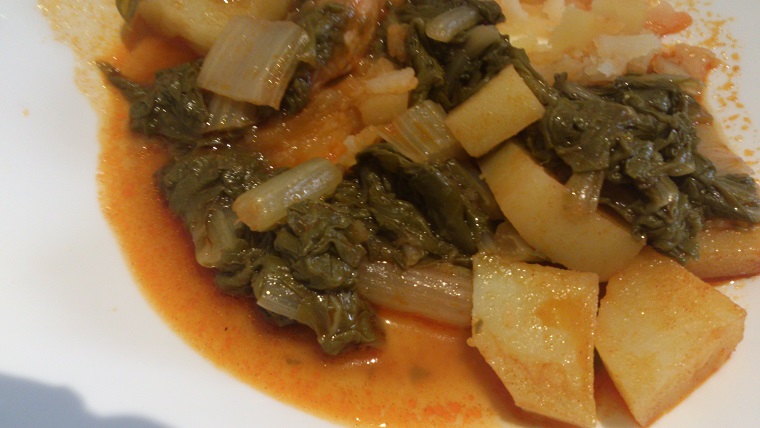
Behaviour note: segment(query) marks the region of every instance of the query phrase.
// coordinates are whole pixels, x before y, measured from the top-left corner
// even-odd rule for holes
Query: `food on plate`
[[[601,300],[597,322],[596,347],[605,366],[636,420],[642,425],[648,425],[669,408],[678,403],[686,393],[697,386],[722,365],[742,338],[746,312],[725,296],[692,274],[675,261],[647,247],[631,264],[608,281],[605,295]]]
[[[224,7],[220,7],[219,2],[214,0],[168,1],[156,0],[116,0],[117,7],[123,16],[130,18],[137,14],[151,26],[156,28],[169,37],[180,37],[186,40],[199,52],[207,52],[230,19],[235,16],[251,16],[263,19],[276,20],[284,18],[294,2],[286,0],[278,1],[249,1],[225,2]]]
[[[521,262],[491,254],[478,254],[473,262],[473,333],[469,343],[477,347],[502,380],[519,407],[577,426],[592,427],[596,425],[593,379],[594,349],[594,335],[600,281],[596,274]]]
[[[738,229],[729,225],[713,224],[700,233],[697,239],[700,246],[700,258],[689,260],[686,264],[687,269],[702,279],[709,280],[739,277],[755,274],[758,270],[758,251],[760,251],[760,229],[755,226],[745,229]]]
[[[479,91],[450,113],[446,119],[446,124],[457,139],[471,156],[480,157],[504,141],[512,137],[542,117],[545,112],[545,108],[522,79],[514,67],[510,66],[505,68],[491,80]],[[493,110],[492,105],[519,106],[519,108],[508,108]]]
[[[644,240],[630,233],[630,226],[607,214],[596,210],[580,213],[568,208],[571,196],[565,186],[548,174],[540,164],[532,158],[528,152],[516,143],[508,143],[482,160],[480,164],[483,176],[508,220],[525,240],[549,259],[575,270],[596,273],[601,281],[606,281],[610,276],[628,265],[645,244]]]
[[[324,353],[337,357],[368,347],[384,347],[385,334],[377,309],[401,311],[446,325],[472,328],[472,341],[521,409],[580,426],[594,426],[594,346],[638,423],[651,423],[721,365],[742,338],[744,311],[701,280],[759,273],[755,224],[760,222],[760,196],[750,169],[719,140],[711,114],[700,103],[706,77],[718,61],[709,51],[683,45],[665,46],[662,36],[687,28],[691,19],[666,3],[651,4],[645,0],[543,1],[490,1],[468,0],[237,2],[186,1],[182,2],[116,1],[123,17],[190,44],[194,58],[158,71],[150,82],[134,79],[109,62],[97,63],[106,78],[129,103],[129,129],[160,141],[169,161],[154,173],[160,196],[187,230],[197,264],[211,271],[219,291],[250,301],[273,326],[305,325]],[[679,299],[687,292],[693,308],[724,307],[730,318],[696,360],[690,350],[654,350],[688,367],[667,377],[668,389],[642,380],[657,374],[620,355],[646,340],[657,344],[676,332],[653,309],[659,293]],[[618,312],[640,307],[653,314],[640,328],[623,323]],[[716,325],[710,310],[692,310],[693,325]],[[651,278],[671,274],[676,291],[659,289]],[[743,255],[724,264],[728,248]],[[639,391],[657,390],[654,404]]]

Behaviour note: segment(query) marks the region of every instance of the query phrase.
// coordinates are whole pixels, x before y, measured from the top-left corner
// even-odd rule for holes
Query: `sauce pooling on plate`
[[[168,159],[157,143],[126,131],[127,106],[116,95],[111,101],[103,133],[102,174],[104,209],[119,237],[146,295],[161,314],[187,341],[217,365],[273,396],[342,423],[396,424],[427,426],[460,423],[479,426],[503,419],[520,425],[537,422],[537,417],[520,412],[477,351],[467,346],[468,331],[444,327],[409,316],[382,310],[378,313],[387,336],[377,346],[353,351],[337,357],[325,356],[313,342],[313,334],[303,328],[291,327],[282,330],[266,323],[258,312],[252,311],[249,302],[222,295],[213,286],[213,276],[195,263],[187,234],[166,208],[155,187],[153,175]],[[113,60],[128,78],[147,82],[156,70],[192,59],[195,55],[182,45],[152,35],[138,24],[127,32],[124,47],[117,48]],[[597,400],[601,397],[599,416],[603,421],[608,408],[623,409],[602,373],[597,373]]]
[[[101,135],[102,146],[101,163],[102,205],[145,296],[166,321],[195,349],[219,367],[267,394],[303,409],[339,423],[377,425],[383,424],[425,427],[458,424],[469,426],[501,425],[506,420],[518,427],[532,423],[552,424],[548,421],[515,407],[509,394],[476,349],[467,345],[469,330],[444,326],[392,311],[378,312],[385,334],[379,346],[350,351],[335,357],[325,355],[314,340],[312,331],[298,326],[280,328],[267,323],[247,299],[237,299],[223,294],[213,285],[213,273],[196,265],[190,240],[181,224],[166,207],[156,188],[153,175],[167,160],[167,155],[157,142],[130,132],[127,125],[128,105],[114,90]],[[183,45],[154,35],[138,24],[128,34],[124,44],[114,50],[115,65],[135,80],[148,80],[155,70],[191,59],[195,55]],[[624,411],[624,406],[603,373],[598,373],[599,418]]]
[[[348,352],[337,357],[324,356],[309,330],[298,327],[278,328],[267,323],[257,311],[252,311],[249,302],[223,295],[213,284],[213,275],[196,264],[189,239],[178,220],[168,211],[155,186],[152,174],[166,162],[166,154],[155,142],[128,132],[126,123],[127,104],[114,92],[102,136],[101,182],[104,211],[118,236],[145,295],[160,314],[187,342],[219,367],[272,396],[341,423],[359,422],[375,425],[417,422],[418,426],[443,425],[458,422],[481,425],[500,417],[515,418],[508,394],[475,349],[465,344],[470,331],[441,326],[408,316],[389,312],[380,312],[386,335],[381,346]],[[192,58],[193,54],[183,46],[147,33],[138,24],[115,54],[117,66],[134,79],[147,79],[157,69]]]

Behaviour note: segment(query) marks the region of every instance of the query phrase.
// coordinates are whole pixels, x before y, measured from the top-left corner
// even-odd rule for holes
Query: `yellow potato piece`
[[[679,402],[721,366],[742,339],[746,312],[721,293],[689,272],[675,261],[647,247],[627,268],[608,281],[605,297],[601,301],[597,324],[596,348],[614,383],[637,421],[643,425],[648,425]]]
[[[446,123],[454,137],[459,141],[470,156],[477,157],[482,156],[500,143],[512,137],[529,125],[542,117],[545,109],[525,83],[511,64],[505,68],[477,92],[449,113]]]
[[[598,277],[594,274],[564,270],[557,268],[511,261],[502,257],[480,253],[474,257],[473,332],[469,343],[477,348],[502,381],[520,408],[564,422],[587,427],[595,426],[596,417],[594,397],[593,338],[598,296]]]
[[[697,260],[689,260],[686,265],[687,269],[704,280],[754,275],[760,273],[760,227],[755,226],[744,230],[728,227],[717,227],[704,229],[698,236],[700,256]]]
[[[246,15],[261,19],[276,20],[283,19],[293,4],[292,0],[269,1],[263,0],[231,1],[217,0],[140,0],[137,13],[152,27],[169,37],[180,37],[186,39],[199,53],[206,53],[231,17],[239,15]]]
[[[631,234],[630,227],[601,212],[586,214],[575,213],[565,207],[565,201],[568,196],[565,187],[551,176],[518,144],[511,142],[480,161],[482,174],[504,214],[523,238],[533,247],[554,261],[574,270],[597,273],[603,282],[627,265],[643,247],[644,242]]]

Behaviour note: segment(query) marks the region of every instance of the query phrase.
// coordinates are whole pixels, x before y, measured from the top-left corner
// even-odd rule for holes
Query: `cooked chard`
[[[365,50],[346,44],[360,10],[329,2],[305,2],[287,25],[297,33],[302,48],[287,73],[287,88],[278,84],[277,100],[268,106],[216,98],[197,86],[202,59],[157,72],[154,84],[145,85],[127,80],[114,66],[98,64],[106,77],[130,102],[130,127],[137,132],[166,139],[174,159],[157,174],[158,185],[171,210],[182,220],[192,238],[198,263],[215,271],[217,287],[228,294],[252,297],[270,320],[279,324],[298,322],[313,329],[324,351],[334,355],[350,346],[374,341],[381,334],[370,306],[357,291],[357,276],[370,263],[383,263],[397,271],[442,263],[466,277],[476,251],[501,245],[493,230],[504,219],[491,191],[466,161],[447,159],[461,154],[451,136],[434,130],[449,149],[424,150],[413,160],[386,144],[375,144],[359,153],[334,190],[314,199],[296,201],[270,225],[253,231],[232,208],[235,199],[281,174],[257,155],[243,152],[241,133],[275,114],[297,114],[308,102],[312,90],[351,69],[351,54]],[[494,26],[505,18],[497,2],[473,0],[413,0],[389,9],[385,23],[396,26],[393,34],[405,36],[395,48],[407,51],[391,57],[414,70],[418,85],[411,92],[412,113],[434,105],[431,124],[442,125],[444,112],[455,109],[508,70],[540,108],[547,108],[543,118],[519,135],[542,166],[549,169],[579,195],[578,211],[589,213],[598,203],[612,208],[631,224],[633,235],[646,237],[653,246],[683,262],[699,254],[695,238],[706,218],[719,217],[751,223],[760,222],[760,199],[752,177],[739,174],[718,175],[713,164],[696,151],[698,138],[693,124],[709,124],[711,119],[691,95],[701,90],[692,80],[663,76],[625,76],[605,86],[585,87],[558,76],[552,86],[532,68],[525,52],[514,47]],[[509,242],[517,256],[543,260],[547,257],[522,242]],[[636,252],[643,242],[629,235],[627,227],[620,227],[620,233]],[[119,2],[119,10],[128,20],[137,2]],[[380,46],[390,27],[379,28],[376,46]],[[374,26],[361,36],[372,37]],[[504,191],[502,182],[492,187]]]
[[[232,205],[232,209],[238,216],[241,221],[254,231],[265,231],[270,229],[286,217],[289,208],[301,201],[318,199],[333,193],[343,177],[341,170],[326,159],[314,158],[293,167],[239,196]]]
[[[327,64],[336,48],[344,44],[343,32],[354,13],[352,9],[339,3],[325,2],[316,5],[310,5],[300,10],[293,18],[294,22],[304,29],[310,35],[312,49],[315,54],[316,65],[323,66]]]
[[[357,281],[357,287],[361,295],[372,302],[387,308],[414,314],[446,324],[462,327],[470,327],[472,318],[472,285],[473,275],[471,269],[442,262],[417,265],[409,269],[403,269],[392,263],[365,263],[360,269]]]
[[[466,254],[471,255],[477,251],[478,244],[483,235],[489,235],[492,230],[491,220],[481,207],[466,197],[462,189],[465,183],[460,183],[457,179],[463,180],[469,177],[460,171],[461,166],[454,160],[438,165],[430,165],[414,162],[396,152],[386,145],[375,145],[359,155],[359,163],[367,162],[370,155],[372,160],[394,184],[396,193],[405,200],[413,201],[423,212],[437,234],[454,244]]]
[[[533,155],[561,175],[602,174],[605,182],[599,190],[599,203],[615,210],[632,225],[632,234],[647,237],[648,243],[660,251],[682,262],[700,256],[696,236],[702,230],[705,219],[716,217],[751,223],[760,222],[760,198],[756,184],[750,176],[737,174],[718,176],[713,165],[697,151],[698,139],[695,123],[710,123],[711,117],[686,90],[694,86],[692,81],[665,75],[624,76],[607,85],[588,87],[568,81],[565,75],[556,75],[554,86],[550,87],[532,70],[528,62],[521,61],[520,73],[547,109],[543,118],[524,133],[524,138]]]
[[[507,38],[495,32],[484,32],[476,24],[484,24],[492,26],[504,19],[500,6],[495,1],[483,1],[463,0],[448,2],[437,0],[418,0],[409,2],[396,11],[397,19],[409,27],[406,48],[409,59],[408,64],[414,68],[419,80],[418,86],[412,94],[412,103],[415,104],[426,99],[430,99],[441,105],[448,111],[460,104],[472,95],[511,61],[509,54],[510,46]],[[459,14],[469,15],[472,11],[476,11],[472,20],[466,19],[467,25],[457,25],[458,33],[445,35],[448,41],[439,41],[429,36],[428,31],[436,32],[434,28],[442,18],[455,21],[457,19],[447,16],[457,9]]]
[[[328,2],[317,5],[309,5],[301,10],[293,18],[294,22],[304,29],[309,36],[310,44],[308,50],[314,53],[313,64],[302,62],[296,70],[295,74],[282,99],[281,109],[287,114],[297,114],[307,105],[313,85],[313,74],[319,69],[326,66],[337,48],[344,44],[343,35],[349,20],[353,14],[353,10],[341,4]]]
[[[268,21],[245,16],[237,16],[230,20],[212,46],[205,58],[197,78],[197,85],[211,92],[256,105],[279,109],[284,95],[300,63],[314,56],[309,50],[311,38],[301,27],[291,21]]]
[[[358,265],[364,254],[364,249],[345,236],[340,226],[353,223],[350,214],[342,218],[311,211],[312,204],[307,200],[291,210],[287,222],[273,232],[255,233],[239,220],[230,207],[238,196],[271,178],[275,172],[260,158],[246,154],[209,152],[188,154],[171,163],[158,173],[159,186],[172,211],[182,219],[193,240],[198,264],[216,270],[216,285],[227,294],[256,297],[261,307],[277,316],[278,322],[286,322],[285,318],[303,323],[314,330],[325,352],[335,354],[350,345],[375,340],[377,333],[371,310],[355,293],[353,286]]]
[[[354,290],[340,290],[330,293],[321,293],[307,287],[293,277],[291,269],[284,260],[271,253],[256,259],[252,285],[258,305],[273,315],[273,320],[282,325],[290,324],[295,321],[310,327],[317,334],[317,340],[325,352],[332,355],[338,354],[351,345],[374,342],[379,336],[373,313],[368,304]]]
[[[192,145],[202,138],[205,125],[209,117],[203,94],[197,84],[197,78],[201,65],[200,61],[194,61],[156,72],[153,85],[144,85],[131,81],[123,76],[116,68],[106,63],[98,63],[99,67],[113,85],[120,90],[130,103],[130,128],[139,133],[164,137],[171,142],[181,145]]]
[[[287,174],[281,170],[273,170],[260,157],[231,150],[196,150],[179,157],[157,173],[159,186],[171,209],[182,220],[192,237],[199,265],[216,270],[216,284],[225,293],[252,297],[277,323],[298,322],[313,328],[325,352],[334,354],[351,345],[373,341],[379,333],[370,308],[356,293],[356,280],[361,264],[368,262],[384,262],[407,268],[424,261],[445,261],[467,267],[482,238],[491,234],[495,203],[487,188],[462,164],[454,160],[433,165],[415,163],[383,144],[362,152],[355,167],[348,173],[332,194],[317,200],[303,200],[290,206],[284,220],[261,232],[254,231],[241,221],[232,208],[235,200]]]

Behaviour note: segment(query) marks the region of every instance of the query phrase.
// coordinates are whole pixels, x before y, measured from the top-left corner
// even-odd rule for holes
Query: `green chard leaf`
[[[174,155],[178,157],[199,147],[218,147],[227,145],[238,140],[251,125],[264,121],[278,113],[274,108],[247,104],[245,113],[254,118],[222,131],[209,130],[211,115],[207,99],[211,94],[200,89],[197,85],[197,78],[203,60],[197,60],[158,71],[152,85],[145,85],[132,81],[123,76],[118,69],[107,63],[99,62],[98,66],[109,82],[121,92],[130,104],[130,128],[134,131],[145,135],[162,137]],[[282,114],[291,115],[298,113],[308,103],[311,87],[311,66],[302,62],[284,95],[281,110]]]
[[[478,244],[482,236],[489,234],[492,230],[491,220],[481,205],[489,194],[483,193],[482,189],[473,190],[471,178],[465,175],[464,167],[453,159],[438,165],[415,163],[397,152],[385,143],[367,148],[358,158],[360,168],[374,166],[383,174],[387,176],[397,197],[411,203],[424,214],[425,223],[429,223],[436,235],[456,246],[458,251],[466,255],[473,255],[477,250]],[[467,190],[477,192],[472,195]],[[446,255],[436,251],[440,255]]]
[[[325,352],[335,355],[350,345],[371,342],[378,335],[371,308],[354,291],[356,268],[365,255],[360,243],[351,241],[354,234],[342,231],[353,223],[353,217],[337,208],[320,202],[302,202],[291,209],[286,223],[271,232],[254,233],[239,220],[231,209],[232,203],[239,195],[265,181],[276,173],[258,156],[227,151],[196,151],[180,157],[158,172],[157,177],[160,189],[170,208],[183,222],[192,237],[199,265],[215,270],[215,284],[226,294],[254,297],[273,321],[283,324],[296,321],[314,329]]]
[[[489,25],[494,25],[501,22],[505,19],[500,5],[494,1],[468,0],[411,0],[406,2],[404,6],[396,11],[400,19],[406,23],[416,18],[421,18],[426,21],[431,19],[443,13],[456,8],[464,6],[468,6],[476,9],[481,17],[482,22]]]
[[[442,66],[434,56],[430,53],[424,43],[426,39],[424,35],[424,24],[421,20],[416,20],[411,22],[411,29],[408,37],[406,41],[406,46],[410,59],[410,65],[414,68],[418,83],[417,87],[413,90],[411,96],[412,104],[415,104],[426,99],[430,98],[431,91],[441,88],[445,82],[445,73]]]
[[[409,33],[405,44],[409,59],[407,65],[414,68],[419,82],[417,88],[412,92],[411,101],[415,104],[426,99],[430,99],[440,104],[448,111],[460,104],[480,89],[495,75],[511,62],[511,45],[506,37],[500,35],[493,25],[504,19],[500,6],[492,1],[463,0],[453,1],[429,0],[410,1],[402,7],[393,11],[396,15],[395,20],[409,26]],[[426,33],[426,25],[433,19],[441,14],[462,6],[473,8],[479,15],[479,24],[491,26],[493,31],[482,31],[482,28],[468,28],[447,43],[432,40]]]
[[[309,35],[312,42],[312,48],[315,53],[315,61],[318,66],[325,66],[332,56],[336,48],[342,46],[344,42],[343,37],[345,28],[354,13],[352,9],[338,3],[327,2],[317,5],[311,5],[300,10],[293,19],[295,23],[302,27]]]
[[[256,259],[252,287],[259,306],[269,313],[274,315],[274,319],[281,324],[286,324],[290,320],[306,325],[315,332],[320,345],[326,354],[335,355],[352,345],[374,342],[379,336],[379,331],[375,321],[374,314],[369,305],[353,290],[341,290],[325,293],[311,289],[295,279],[287,262],[275,255],[270,254]]]
[[[543,118],[523,133],[523,139],[533,155],[562,178],[577,173],[597,172],[605,175],[599,203],[613,209],[630,223],[634,234],[645,237],[650,245],[684,263],[690,258],[700,256],[696,238],[707,219],[716,217],[751,223],[760,221],[760,199],[754,180],[748,176],[717,176],[713,165],[697,152],[698,139],[695,123],[710,123],[711,117],[685,89],[697,86],[687,79],[664,75],[622,76],[610,84],[588,87],[569,81],[564,74],[556,75],[554,86],[549,88],[527,61],[519,61],[518,71],[547,109]]]
[[[103,62],[98,65],[111,83],[118,88],[130,103],[130,128],[134,131],[150,136],[163,137],[180,152],[199,145],[204,138],[204,129],[209,116],[203,94],[196,82],[201,64],[200,60],[157,71],[153,85],[143,85],[128,80],[115,68]]]
[[[354,226],[355,219],[347,207],[318,201],[304,201],[290,208],[287,217],[287,226],[277,231],[274,247],[289,263],[295,278],[316,290],[325,290],[350,287],[354,285],[357,267],[366,256],[366,251],[360,242],[354,242],[347,231]]]
[[[237,217],[231,209],[232,203],[237,196],[259,184],[271,175],[271,171],[261,158],[245,154],[212,152],[204,154],[189,154],[172,162],[157,173],[158,185],[170,208],[182,221],[190,233],[194,244],[196,259],[201,266],[214,269],[217,273],[217,285],[225,292],[235,295],[250,295],[251,262],[259,253],[258,249],[265,238],[252,233]]]
[[[326,66],[337,49],[344,45],[344,31],[353,14],[353,10],[341,4],[328,2],[317,5],[310,4],[303,8],[293,17],[293,21],[305,30],[311,39],[311,49],[314,53],[313,61],[309,63],[304,62],[300,64],[283,97],[280,109],[285,115],[293,115],[301,111],[308,102],[312,87],[312,74],[315,70]]]

